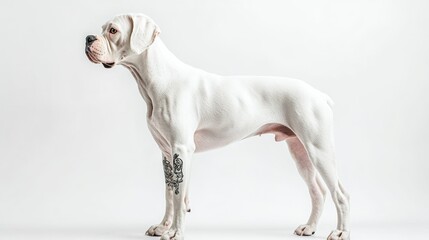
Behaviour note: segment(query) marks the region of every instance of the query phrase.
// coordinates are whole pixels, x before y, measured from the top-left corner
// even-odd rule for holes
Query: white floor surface
[[[9,240],[94,240],[128,240],[139,239],[143,240],[156,239],[160,239],[157,237],[150,237],[144,235],[147,226],[116,227],[112,226],[98,227],[63,227],[59,228],[47,227],[6,227],[0,227],[0,239]],[[325,239],[329,233],[328,227],[320,227],[314,236],[310,237],[300,237],[292,234],[293,230],[293,226],[257,227],[200,227],[188,226],[185,239],[190,240],[202,239],[207,240],[235,240],[242,239],[251,240],[255,239],[274,240],[280,239],[284,240],[313,239]],[[354,226],[352,233],[352,239],[358,240],[362,239],[367,240],[378,239],[388,240],[411,239],[415,240],[424,239],[428,239],[429,229],[424,226],[409,226],[405,225],[385,226]]]

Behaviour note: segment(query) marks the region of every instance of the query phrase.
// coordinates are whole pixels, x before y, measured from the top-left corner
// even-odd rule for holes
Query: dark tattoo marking
[[[182,172],[183,166],[183,162],[181,158],[180,159],[178,154],[174,154],[173,159],[173,167],[172,167],[170,162],[164,157],[163,161],[165,180],[165,184],[166,182],[167,186],[174,190],[175,194],[179,194],[179,184],[183,182],[183,170]],[[174,180],[174,174],[176,178]]]

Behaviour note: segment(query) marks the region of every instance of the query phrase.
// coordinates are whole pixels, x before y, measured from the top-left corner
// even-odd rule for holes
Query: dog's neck
[[[138,55],[128,57],[121,62],[122,65],[129,69],[136,80],[138,84],[140,92],[148,105],[148,107],[152,107],[152,102],[160,100],[165,93],[169,85],[168,83],[178,77],[187,72],[191,67],[182,62],[171,53],[164,44],[159,37],[158,37],[150,47],[142,53]]]

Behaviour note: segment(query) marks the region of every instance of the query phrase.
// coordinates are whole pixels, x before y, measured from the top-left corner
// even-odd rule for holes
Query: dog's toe
[[[170,230],[166,232],[161,236],[161,240],[183,240],[183,235],[181,231],[176,229],[170,229]]]
[[[314,234],[316,230],[316,227],[312,225],[304,224],[305,225],[300,225],[295,231],[294,233],[299,236],[310,236]]]
[[[327,240],[350,240],[350,233],[348,231],[338,230],[333,230],[329,236],[328,236]]]
[[[146,235],[149,236],[161,236],[170,229],[170,225],[168,224],[157,224],[152,226],[146,231]]]

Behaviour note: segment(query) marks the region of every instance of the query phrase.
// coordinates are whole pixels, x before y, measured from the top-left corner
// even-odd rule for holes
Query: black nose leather
[[[96,40],[96,37],[93,35],[88,35],[86,38],[86,44],[89,45]]]

